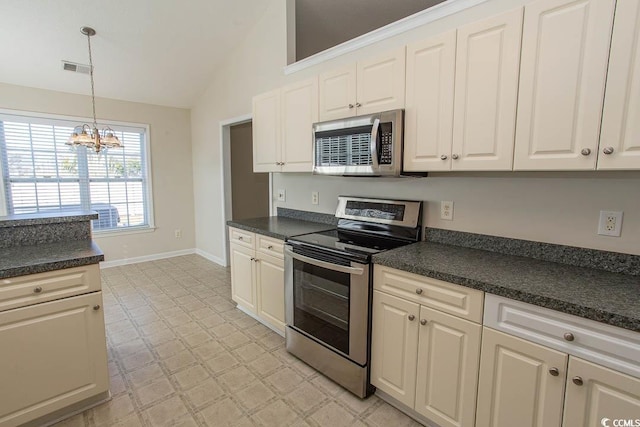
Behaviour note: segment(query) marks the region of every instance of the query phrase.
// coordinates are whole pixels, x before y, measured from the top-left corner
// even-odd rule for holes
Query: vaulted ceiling
[[[98,33],[91,39],[95,71],[96,96],[177,107],[191,107],[226,55],[236,46],[264,12],[272,0],[1,0],[0,13],[0,82],[73,93],[90,94],[89,75],[63,71],[62,59],[88,65],[87,39],[79,31],[82,26],[92,26]]]

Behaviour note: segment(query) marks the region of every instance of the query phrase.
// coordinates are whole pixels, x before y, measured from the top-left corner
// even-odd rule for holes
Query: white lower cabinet
[[[109,385],[105,331],[101,291],[87,294],[0,312],[0,427],[17,426],[63,409],[69,406],[108,391]]]
[[[249,313],[268,326],[284,334],[284,276],[283,241],[241,230],[229,228],[232,290],[232,299],[245,311]]]
[[[413,301],[381,292],[379,288],[390,288],[394,283],[399,285],[399,280],[414,284],[417,276],[375,265],[373,305],[371,383],[384,393],[442,427],[473,426],[474,422],[481,335],[481,325],[425,306]],[[415,299],[430,303],[424,291],[417,291]]]
[[[567,354],[502,333],[485,327],[482,339],[482,352],[477,407],[477,427],[508,427],[524,425],[542,427],[560,426],[562,421],[562,403],[564,392],[567,361]]]

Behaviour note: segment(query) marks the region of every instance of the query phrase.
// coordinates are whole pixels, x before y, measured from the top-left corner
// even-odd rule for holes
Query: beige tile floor
[[[57,427],[84,426],[253,426],[366,426],[379,427],[420,425],[375,396],[360,400],[286,352],[283,338],[235,308],[230,296],[230,271],[195,255],[190,255],[102,270],[102,275],[112,400],[57,424]]]

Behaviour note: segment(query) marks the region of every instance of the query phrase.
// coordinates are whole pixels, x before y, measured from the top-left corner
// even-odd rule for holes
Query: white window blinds
[[[72,147],[65,144],[74,127],[81,122],[59,119],[16,115],[0,114],[0,165],[4,194],[4,202],[7,214],[17,214],[63,210],[93,210],[99,213],[99,218],[93,222],[94,231],[125,229],[132,227],[149,227],[152,223],[149,198],[150,184],[148,178],[147,128],[108,123],[125,148],[107,150],[98,154],[83,147]]]

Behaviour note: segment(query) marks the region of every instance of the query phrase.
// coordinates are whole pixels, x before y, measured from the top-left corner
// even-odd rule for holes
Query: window
[[[73,147],[65,144],[74,127],[90,120],[68,118],[40,117],[0,113],[0,165],[4,194],[3,200],[7,214],[18,214],[85,209],[98,212],[99,218],[91,223],[95,231],[120,230],[152,226],[147,139],[147,126],[108,123],[125,147],[98,153],[84,147]]]

